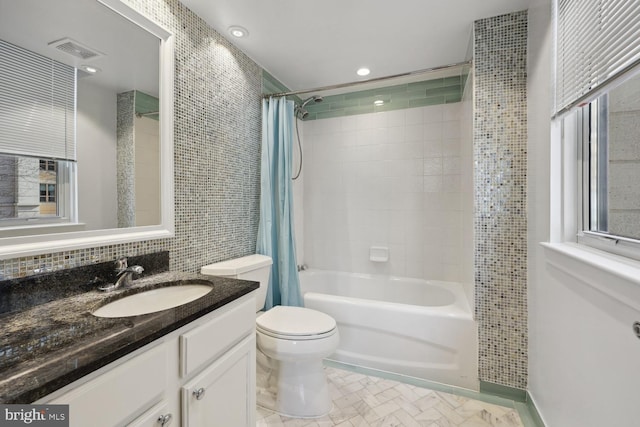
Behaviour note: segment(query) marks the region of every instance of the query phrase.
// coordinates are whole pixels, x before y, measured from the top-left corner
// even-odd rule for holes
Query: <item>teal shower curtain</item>
[[[292,176],[291,176],[293,144],[294,102],[283,97],[264,99],[262,107],[262,139],[260,216],[256,252],[272,257],[273,263],[265,306],[267,310],[277,305],[294,306],[303,306],[297,269],[294,232]]]

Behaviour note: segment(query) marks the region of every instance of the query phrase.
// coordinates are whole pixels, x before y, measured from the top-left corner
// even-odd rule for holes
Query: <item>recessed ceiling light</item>
[[[375,100],[374,103],[375,106],[382,106],[384,104],[384,100],[378,99],[380,100]]]
[[[79,68],[84,71],[91,74],[95,74],[101,71],[101,69],[94,66],[86,65],[81,65]]]
[[[370,69],[364,67],[359,69],[358,69],[356,73],[360,76],[366,76],[370,74]]]
[[[247,37],[249,34],[248,30],[240,26],[230,26],[228,30],[231,35],[237,38],[240,38]]]

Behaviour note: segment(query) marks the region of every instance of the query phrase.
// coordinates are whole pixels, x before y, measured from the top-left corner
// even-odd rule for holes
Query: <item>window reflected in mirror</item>
[[[71,199],[69,195],[69,186],[70,172],[73,168],[72,164],[68,162],[19,156],[0,155],[0,226],[17,226],[32,223],[53,223],[70,222],[71,207],[65,203]]]
[[[52,2],[37,0],[0,0],[0,98],[0,237],[3,227],[17,227],[66,222],[75,226],[74,230],[100,230],[161,224],[159,93],[160,39],[96,1],[78,0],[59,0]]]

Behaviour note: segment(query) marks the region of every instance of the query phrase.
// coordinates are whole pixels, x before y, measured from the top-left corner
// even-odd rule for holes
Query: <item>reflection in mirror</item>
[[[584,150],[589,153],[588,188],[588,230],[619,237],[640,240],[640,188],[637,184],[640,180],[640,142],[639,136],[640,110],[640,73],[604,94],[589,104],[589,122],[588,147]]]
[[[0,0],[0,93],[5,94],[0,101],[0,236],[10,229],[13,236],[20,234],[17,230],[50,224],[68,224],[61,231],[96,230],[161,224],[159,89],[160,39],[96,1],[78,0],[59,0],[52,2],[37,0]]]
[[[34,0],[0,0],[0,40],[31,55],[26,68],[51,70],[49,77],[24,85],[16,84],[15,73],[0,78],[0,102],[10,100],[14,104],[0,105],[0,137],[11,135],[0,142],[0,163],[10,172],[0,176],[1,208],[13,209],[12,219],[0,219],[0,259],[14,259],[19,257],[172,237],[174,232],[173,179],[173,104],[174,38],[172,34],[120,0],[58,0],[54,2]],[[52,80],[72,69],[71,103],[64,95],[50,98],[63,100],[46,107],[25,95],[24,89]],[[158,116],[146,106],[138,115],[156,122],[146,127],[137,125],[136,101],[147,99],[156,100]],[[118,96],[129,94],[127,125],[119,121]],[[159,138],[159,142],[138,148],[139,131]],[[51,85],[50,93],[69,94],[67,84]],[[26,175],[22,185],[29,195],[22,199],[22,190],[15,191],[15,183]],[[45,67],[33,65],[34,58],[49,62]],[[16,205],[25,204],[24,213],[16,213]],[[64,110],[65,120],[55,120]],[[43,120],[48,110],[50,120]],[[9,187],[14,189],[13,193],[4,190]],[[49,147],[54,151],[39,151]],[[148,205],[143,196],[153,202]]]

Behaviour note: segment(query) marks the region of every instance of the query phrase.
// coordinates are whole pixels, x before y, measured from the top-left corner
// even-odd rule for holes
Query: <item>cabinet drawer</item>
[[[172,414],[169,409],[169,405],[164,401],[156,405],[134,421],[126,426],[129,427],[166,427],[177,426],[181,423],[176,418],[176,414]]]
[[[199,326],[180,336],[180,373],[182,377],[190,375],[209,362],[220,355],[249,334],[253,334],[255,329],[255,298],[250,298],[245,301],[214,318],[205,324]]]
[[[70,427],[76,427],[111,427],[121,425],[139,415],[161,400],[166,388],[167,356],[167,348],[163,345],[159,345],[110,370],[99,377],[86,383],[51,401],[54,404],[70,404]]]

